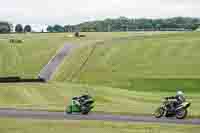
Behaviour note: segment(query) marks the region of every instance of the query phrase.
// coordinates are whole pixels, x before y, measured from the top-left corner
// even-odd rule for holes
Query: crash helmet
[[[178,90],[176,94],[178,96],[183,96],[184,95],[183,91]]]

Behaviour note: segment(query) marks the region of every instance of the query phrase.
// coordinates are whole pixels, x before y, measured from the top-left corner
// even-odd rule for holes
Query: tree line
[[[9,33],[13,31],[13,25],[7,22],[0,22],[0,33]],[[31,32],[32,31],[32,27],[29,25],[25,25],[24,28],[22,24],[17,24],[15,27],[14,31],[18,33],[27,32]]]
[[[0,22],[0,33],[7,33],[11,32],[13,27],[11,26],[13,25],[7,22]]]
[[[50,24],[47,28],[47,32],[97,32],[111,32],[132,31],[186,31],[184,30],[190,31],[195,30],[199,27],[200,23],[200,19],[198,18],[184,17],[179,17],[160,19],[149,19],[143,18],[137,19],[122,17],[120,17],[115,19],[111,19],[109,18],[104,20],[98,21],[91,21],[82,23],[75,25],[65,25],[63,26],[58,24],[51,26]],[[13,31],[13,25],[7,22],[0,22],[0,33],[8,33],[12,31]],[[21,24],[17,24],[14,30],[19,33],[22,32],[31,32],[32,30],[31,26],[27,24],[24,28]]]
[[[184,30],[195,30],[199,27],[200,21],[200,19],[196,18],[184,17],[178,17],[162,19],[147,19],[143,18],[139,19],[131,19],[124,17],[118,17],[120,18],[112,19],[106,19],[102,21],[96,21],[86,22],[76,25],[70,25],[64,26],[65,30],[66,31],[70,32],[71,31],[78,30],[84,32],[110,32],[129,31],[172,31],[179,30],[177,31]]]
[[[200,19],[198,18],[182,17],[178,17],[162,19],[148,19],[144,18],[136,19],[132,19],[124,17],[118,17],[120,18],[112,19],[108,19],[110,18],[100,21],[95,21],[85,22],[80,24],[74,25],[67,25],[63,26],[59,25],[52,26],[48,26],[47,31],[50,32],[75,32],[79,31],[84,32],[112,32],[131,31],[190,31],[195,30],[199,27],[200,23]]]

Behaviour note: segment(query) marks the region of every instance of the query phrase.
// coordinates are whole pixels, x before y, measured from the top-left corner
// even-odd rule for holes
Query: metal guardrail
[[[29,79],[17,77],[0,77],[0,83],[11,83],[24,82],[46,82],[44,79],[40,78],[33,79]]]

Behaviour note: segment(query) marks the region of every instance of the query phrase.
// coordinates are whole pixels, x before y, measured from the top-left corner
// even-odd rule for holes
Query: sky
[[[115,18],[121,16],[125,16],[131,18],[163,18],[179,16],[196,17],[200,17],[200,0],[1,0],[0,9],[0,21],[8,21],[15,24],[19,23],[26,24],[43,24],[41,25],[50,24],[77,24],[85,21],[98,20],[102,20],[106,18]]]

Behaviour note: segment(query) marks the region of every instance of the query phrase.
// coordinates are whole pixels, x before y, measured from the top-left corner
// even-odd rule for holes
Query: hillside
[[[95,112],[102,112],[123,114],[146,115],[152,115],[153,111],[159,106],[161,98],[170,95],[174,95],[177,87],[182,88],[185,92],[188,100],[192,102],[190,113],[190,117],[200,117],[199,108],[199,96],[197,92],[200,92],[200,73],[198,69],[200,65],[198,61],[200,45],[199,32],[175,33],[177,32],[131,32],[125,33],[121,33],[80,33],[86,35],[86,37],[77,39],[71,38],[67,38],[65,34],[42,34],[40,40],[37,34],[30,35],[30,39],[25,35],[19,35],[19,37],[24,36],[25,42],[21,44],[12,45],[8,44],[6,40],[1,40],[1,71],[2,75],[23,74],[23,76],[36,76],[43,65],[47,63],[52,56],[56,51],[65,41],[71,43],[79,45],[80,46],[67,57],[54,76],[54,80],[44,84],[32,84],[28,83],[12,84],[0,84],[0,107],[12,107],[34,109],[40,109],[56,111],[62,111],[73,96],[79,95],[88,90],[94,96],[96,101]],[[16,64],[11,64],[15,61]],[[13,36],[18,37],[18,35]]]
[[[199,90],[200,66],[199,58],[200,54],[199,52],[200,48],[200,32],[187,32],[167,33],[163,34],[154,34],[130,33],[126,36],[116,38],[100,40],[96,43],[80,48],[69,57],[65,61],[59,70],[54,79],[58,81],[71,81],[81,83],[101,85],[138,90],[160,90],[161,88],[166,91],[175,91],[177,87],[190,91]],[[102,32],[97,35],[101,36]],[[87,36],[89,39],[90,35]]]
[[[12,34],[8,35],[4,34],[1,34],[0,37],[0,77],[5,76],[13,76],[32,77],[36,77],[37,75],[44,65],[46,65],[50,59],[54,56],[56,52],[64,43],[64,41],[68,39],[69,38],[64,38],[64,34]],[[20,39],[25,41],[22,43],[14,43],[12,44],[8,42],[10,38]]]

